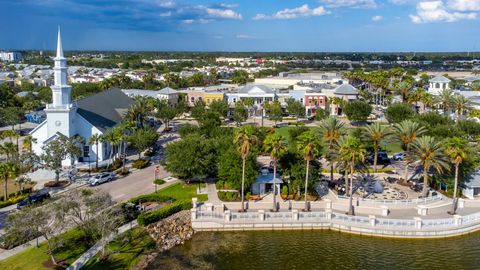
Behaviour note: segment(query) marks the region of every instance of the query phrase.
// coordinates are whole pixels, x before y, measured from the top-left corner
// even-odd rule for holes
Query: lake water
[[[317,231],[219,232],[207,232],[197,233],[193,239],[158,256],[146,269],[152,270],[157,269],[227,269],[231,270],[268,269],[389,269],[480,269],[480,233],[471,234],[461,237],[425,240],[410,240],[392,239],[360,236],[324,230]]]

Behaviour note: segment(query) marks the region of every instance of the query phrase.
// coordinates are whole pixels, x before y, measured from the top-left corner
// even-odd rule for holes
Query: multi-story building
[[[11,62],[18,62],[22,60],[22,54],[19,52],[0,52],[0,61]]]

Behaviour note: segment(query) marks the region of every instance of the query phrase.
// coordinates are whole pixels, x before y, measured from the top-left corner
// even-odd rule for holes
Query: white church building
[[[444,76],[437,76],[429,80],[429,82],[428,93],[432,95],[439,95],[443,90],[448,89],[446,90],[450,89],[450,82],[452,81]]]
[[[66,63],[67,59],[64,57],[61,40],[60,30],[58,30],[58,37],[56,55],[54,59],[54,85],[51,86],[52,92],[52,103],[47,105],[45,110],[47,119],[34,129],[30,133],[36,141],[32,146],[32,150],[37,154],[42,154],[42,147],[47,143],[57,137],[59,133],[69,137],[78,136],[83,137],[87,143],[89,139],[93,134],[102,134],[109,129],[115,126],[121,121],[124,114],[134,101],[118,89],[111,89],[75,102],[71,102],[71,88],[68,84],[67,79],[67,67]],[[110,158],[110,151],[111,147],[105,143],[99,143],[98,148],[98,153],[96,153],[96,146],[84,145],[80,157],[75,161],[90,162],[95,162],[97,156],[100,161]],[[63,166],[70,166],[72,161],[64,159]]]

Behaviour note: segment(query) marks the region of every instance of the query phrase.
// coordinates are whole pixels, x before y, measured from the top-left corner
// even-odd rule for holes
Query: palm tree
[[[413,144],[416,138],[424,134],[427,130],[416,122],[409,120],[405,120],[399,123],[394,126],[395,139],[401,143],[406,147],[406,152],[405,150],[406,155],[405,160],[406,161],[405,168],[404,181],[408,181],[408,168],[411,159],[410,156],[411,145]]]
[[[270,153],[270,156],[274,163],[273,186],[273,211],[277,211],[276,198],[276,182],[277,174],[276,176],[277,166],[277,160],[287,152],[287,148],[286,146],[284,137],[278,134],[273,134],[268,136],[267,136],[264,142],[265,151]]]
[[[330,181],[333,181],[333,172],[334,166],[333,164],[334,160],[333,155],[334,157],[334,150],[340,138],[345,132],[345,124],[337,119],[336,117],[329,117],[321,121],[320,125],[321,135],[326,146],[328,150],[327,154],[330,164]]]
[[[242,173],[241,194],[242,206],[241,211],[243,212],[245,211],[244,204],[244,194],[245,172],[246,160],[250,152],[251,147],[257,143],[258,138],[254,135],[254,131],[252,126],[244,126],[237,130],[234,139],[234,144],[237,146],[242,158]]]
[[[410,93],[410,89],[412,88],[412,84],[406,81],[402,81],[402,82],[398,84],[398,87],[397,92],[401,95],[402,99],[402,103],[403,101],[404,103],[408,101]]]
[[[18,150],[16,146],[11,142],[5,142],[4,144],[0,144],[0,154],[2,154],[6,156],[6,160],[8,161],[12,160],[16,160],[18,156]]]
[[[349,176],[350,186],[348,189],[348,183],[347,178],[345,184],[347,191],[349,188],[349,205],[348,214],[354,215],[352,201],[353,203],[353,176],[355,167],[359,162],[363,162],[366,152],[365,146],[363,144],[360,139],[352,136],[347,136],[340,139],[338,143],[339,147],[338,151],[341,160],[346,163],[350,170]]]
[[[115,149],[116,146],[119,145],[121,139],[120,136],[121,134],[118,133],[115,128],[109,130],[105,133],[102,136],[102,141],[105,142],[109,143],[111,147],[110,153],[110,157],[111,163],[113,162],[116,156]]]
[[[438,101],[442,106],[444,115],[446,115],[452,107],[453,103],[453,91],[449,89],[444,89],[439,93],[438,97]]]
[[[445,154],[444,149],[441,142],[432,137],[428,136],[423,136],[416,139],[413,145],[413,157],[416,163],[417,163],[423,167],[423,181],[424,179],[423,188],[423,195],[426,196],[428,195],[428,172],[433,168],[439,173],[443,173],[443,170],[448,169],[448,160]]]
[[[96,133],[97,134],[92,134],[89,139],[88,142],[89,145],[94,145],[96,146],[96,150],[95,154],[96,158],[96,170],[98,170],[98,154],[99,156],[98,147],[99,143],[102,141],[102,137],[101,135]],[[90,163],[90,160],[89,161]]]
[[[320,151],[320,142],[316,134],[312,131],[307,131],[300,135],[297,139],[297,148],[298,152],[302,154],[303,157],[306,162],[305,187],[305,211],[308,211],[307,194],[309,170],[310,161],[316,158]]]
[[[457,119],[461,119],[459,118],[464,115],[467,110],[471,108],[471,103],[469,99],[462,95],[458,95],[454,96],[452,104],[455,111],[457,115]]]
[[[376,173],[377,165],[377,161],[381,142],[387,139],[391,134],[391,133],[388,127],[377,122],[373,123],[373,124],[363,127],[362,132],[363,137],[368,141],[370,141],[373,143],[374,151],[374,168],[373,172]]]
[[[18,173],[18,169],[17,165],[14,162],[10,161],[6,161],[8,162],[1,163],[0,166],[0,175],[3,179],[4,183],[4,201],[7,201],[8,197],[8,179],[16,177]]]
[[[28,136],[24,138],[22,146],[23,150],[23,151],[32,152],[32,145],[37,142],[37,139],[32,137],[33,136],[29,135]]]
[[[445,147],[445,152],[455,166],[455,177],[453,197],[453,202],[451,214],[455,214],[456,210],[457,200],[456,201],[458,183],[459,169],[460,164],[467,158],[468,152],[468,141],[460,137],[454,137],[446,141]]]

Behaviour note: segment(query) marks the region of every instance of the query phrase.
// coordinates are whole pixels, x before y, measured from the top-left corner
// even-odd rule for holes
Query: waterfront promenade
[[[323,200],[310,203],[311,212],[303,212],[304,201],[289,201],[279,200],[279,212],[272,212],[272,202],[268,201],[254,202],[250,200],[247,204],[248,212],[239,212],[241,202],[218,203],[217,199],[215,202],[197,203],[194,198],[191,211],[193,228],[198,231],[266,230],[328,229],[364,235],[405,238],[434,238],[455,236],[470,233],[480,229],[480,201],[459,199],[457,215],[451,215],[446,212],[451,208],[452,200],[441,195],[439,195],[426,199],[402,200],[368,200],[354,199],[355,216],[345,214],[348,208],[348,199],[329,196]]]

